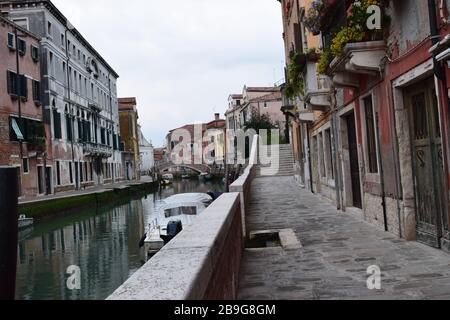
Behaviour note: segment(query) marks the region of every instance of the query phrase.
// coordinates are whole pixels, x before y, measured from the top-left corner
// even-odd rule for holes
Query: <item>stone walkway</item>
[[[272,299],[276,300],[331,299],[450,299],[450,255],[446,253],[415,242],[406,242],[367,223],[358,216],[337,211],[332,205],[307,191],[299,189],[292,177],[267,177],[255,179],[253,183],[251,207],[248,217],[248,231],[292,228],[303,245],[302,249],[289,251],[278,248],[251,250],[245,250],[241,271],[239,299]],[[367,285],[367,268],[373,265],[378,265],[382,272],[381,290],[368,290]]]

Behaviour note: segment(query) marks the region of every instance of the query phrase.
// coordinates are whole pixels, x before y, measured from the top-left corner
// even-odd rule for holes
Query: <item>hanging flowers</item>
[[[318,35],[320,32],[320,28],[321,26],[320,21],[321,13],[324,7],[324,3],[323,0],[314,0],[312,3],[305,16],[304,22],[307,29],[314,35]]]

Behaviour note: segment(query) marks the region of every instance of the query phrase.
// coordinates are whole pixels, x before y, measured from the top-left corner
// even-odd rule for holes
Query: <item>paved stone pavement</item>
[[[431,248],[416,242],[406,242],[366,222],[359,216],[338,211],[331,204],[312,194],[299,188],[292,177],[267,177],[255,179],[253,183],[251,206],[248,216],[248,231],[292,228],[303,245],[302,249],[289,251],[278,248],[252,250],[246,250],[242,262],[239,293],[239,299],[275,300],[350,299],[389,299],[450,299],[450,255],[442,251]],[[382,272],[382,290],[368,290],[367,285],[367,267],[378,264]]]

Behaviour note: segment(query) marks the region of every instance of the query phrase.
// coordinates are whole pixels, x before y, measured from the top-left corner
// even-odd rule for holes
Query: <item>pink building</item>
[[[51,148],[45,144],[50,131],[44,123],[44,112],[41,102],[40,39],[25,29],[5,19],[0,17],[0,134],[0,165],[17,167],[21,186],[20,195],[25,196],[33,196],[46,193],[50,184],[51,175],[50,170],[45,170],[47,161],[51,160]]]

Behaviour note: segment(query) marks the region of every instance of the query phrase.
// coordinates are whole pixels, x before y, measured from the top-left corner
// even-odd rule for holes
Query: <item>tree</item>
[[[260,130],[267,130],[267,145],[271,145],[272,141],[271,132],[272,129],[280,129],[277,125],[273,123],[268,114],[264,113],[260,114],[256,109],[252,109],[251,116],[250,120],[249,120],[244,124],[244,128],[245,130],[249,130],[251,129],[255,130],[258,135],[260,134]]]

